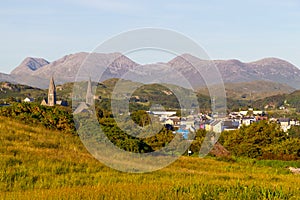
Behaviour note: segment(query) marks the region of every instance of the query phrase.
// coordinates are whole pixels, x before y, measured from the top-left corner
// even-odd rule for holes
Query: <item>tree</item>
[[[220,142],[222,142],[224,147],[228,150],[235,155],[240,156],[244,156],[252,158],[258,158],[262,156],[266,152],[271,150],[273,146],[279,144],[287,139],[287,135],[283,132],[277,124],[268,123],[267,121],[259,121],[261,122],[251,124],[250,126],[243,126],[238,130],[228,132],[222,136]]]
[[[289,129],[288,133],[289,137],[294,138],[299,138],[300,140],[300,126],[292,126],[291,129]]]
[[[140,126],[144,127],[145,126],[149,125],[151,123],[151,119],[150,116],[146,113],[147,112],[143,110],[139,110],[137,111],[136,111],[131,114],[131,118],[134,122]]]

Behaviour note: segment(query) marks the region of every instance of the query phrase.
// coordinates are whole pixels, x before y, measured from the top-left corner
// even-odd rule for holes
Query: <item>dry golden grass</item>
[[[41,127],[31,127],[0,116],[0,199],[300,199],[299,187],[300,183],[300,177],[292,174],[284,167],[288,162],[274,165],[272,168],[262,161],[248,160],[239,160],[235,163],[220,161],[212,158],[182,157],[166,168],[155,172],[140,174],[129,174],[116,171],[105,166],[93,158],[86,150],[77,136],[49,130]],[[296,165],[300,163],[290,163]]]

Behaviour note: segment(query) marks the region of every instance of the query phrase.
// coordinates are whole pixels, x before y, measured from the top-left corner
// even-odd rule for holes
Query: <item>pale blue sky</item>
[[[191,38],[204,48],[209,56],[213,59],[239,59],[246,62],[260,59],[266,57],[277,57],[287,60],[300,68],[300,0],[251,0],[247,1],[229,0],[225,1],[221,0],[202,1],[198,0],[154,0],[150,1],[142,0],[49,0],[9,0],[11,1],[0,1],[0,72],[8,73],[22,61],[26,56],[42,57],[50,61],[55,60],[67,54],[84,51],[90,52],[100,43],[121,32],[142,27],[148,27],[165,28],[177,31]]]

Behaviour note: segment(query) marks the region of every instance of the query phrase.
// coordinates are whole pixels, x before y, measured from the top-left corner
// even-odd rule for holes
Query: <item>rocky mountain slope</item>
[[[46,60],[42,58],[37,58],[27,57],[22,63],[11,72],[11,75],[20,75],[27,74],[31,75],[33,71],[35,71],[46,65],[50,63]]]
[[[270,81],[287,84],[295,88],[300,88],[300,70],[289,62],[276,58],[266,58],[255,62],[243,63],[237,60],[221,61],[214,61],[219,70],[222,75],[224,82],[244,82],[258,80],[263,80]]]
[[[41,88],[47,88],[50,76],[54,76],[56,83],[61,84],[68,82],[85,79],[89,76],[96,81],[102,81],[111,78],[123,78],[139,82],[143,82],[151,83],[151,80],[156,81],[167,82],[172,84],[176,83],[183,87],[188,83],[195,87],[203,87],[208,79],[210,84],[219,84],[221,77],[225,83],[251,82],[256,81],[263,81],[274,82],[287,85],[293,88],[300,89],[300,71],[297,67],[286,61],[275,58],[267,58],[257,61],[248,63],[244,63],[238,60],[217,60],[213,61],[203,60],[188,54],[179,56],[166,63],[161,63],[142,65],[136,63],[120,53],[112,53],[108,54],[100,53],[94,53],[90,54],[83,52],[67,55],[53,62],[49,62],[41,58],[27,58],[16,68],[9,75],[5,74],[0,74],[0,81],[4,81],[15,82]],[[219,76],[213,71],[215,65],[222,76]],[[102,78],[99,80],[100,74]],[[195,65],[198,70],[195,70]]]
[[[300,71],[297,67],[286,61],[276,58],[267,58],[257,61],[248,63],[244,63],[238,60],[216,60],[212,61],[202,60],[193,56],[185,54],[170,61],[169,64],[176,69],[177,69],[184,73],[189,74],[194,77],[191,79],[197,79],[198,74],[192,73],[192,66],[189,62],[193,63],[193,66],[197,66],[198,68],[203,69],[207,68],[207,65],[211,70],[215,66],[217,67],[222,77],[224,83],[252,82],[261,80],[268,81],[285,84],[291,87],[300,89]]]

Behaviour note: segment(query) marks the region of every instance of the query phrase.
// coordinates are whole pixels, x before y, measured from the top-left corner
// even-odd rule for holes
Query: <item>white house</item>
[[[160,121],[164,121],[165,120],[171,116],[176,114],[176,111],[145,111],[149,114],[151,114],[159,118]]]
[[[27,102],[34,102],[34,98],[31,98],[27,97],[22,101]]]
[[[252,117],[244,117],[246,118],[242,118],[241,123],[242,124],[248,126],[254,122],[256,121],[256,119]]]
[[[239,111],[239,113],[237,114],[244,116],[251,115],[249,114],[254,115],[262,115],[263,113],[263,111],[259,110],[253,110],[253,108],[250,108],[246,111]]]
[[[220,120],[215,120],[210,124],[213,132],[217,133],[221,133],[222,132],[223,122]]]
[[[290,123],[290,119],[288,118],[280,118],[276,121],[280,124],[281,129],[285,132],[291,128]]]
[[[262,115],[263,113],[263,111],[259,110],[254,110],[253,113],[253,115]]]
[[[165,120],[163,124],[164,124],[167,125],[165,124],[174,125],[174,123],[172,119],[168,118],[167,120],[166,118],[166,122]]]
[[[168,117],[176,114],[176,111],[147,111],[147,113],[159,116],[164,116]]]

